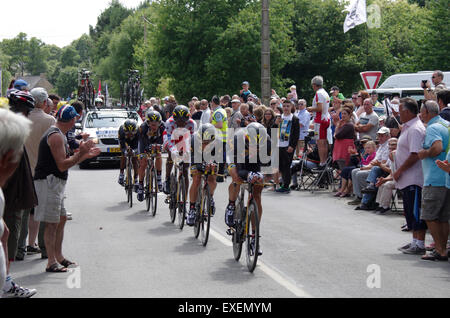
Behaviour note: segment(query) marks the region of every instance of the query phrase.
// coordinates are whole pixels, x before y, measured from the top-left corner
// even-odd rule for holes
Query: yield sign
[[[369,72],[364,72],[360,73],[361,76],[366,89],[375,89],[377,88],[379,83],[382,76],[382,72],[380,71],[367,71]]]

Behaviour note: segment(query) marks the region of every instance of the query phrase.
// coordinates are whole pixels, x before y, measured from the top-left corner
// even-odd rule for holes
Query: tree
[[[27,65],[26,70],[32,75],[39,75],[48,71],[48,66],[46,62],[48,58],[48,51],[44,50],[44,43],[40,40],[34,37],[29,41],[28,55],[27,60]]]
[[[77,67],[73,66],[69,66],[64,68],[59,72],[59,75],[56,82],[56,88],[58,92],[58,94],[64,98],[68,97],[77,89],[78,83],[78,71]]]
[[[27,39],[27,34],[20,32],[15,38],[11,39],[7,39],[3,40],[1,46],[3,51],[6,55],[10,56],[9,66],[8,71],[12,74],[20,73],[23,77],[25,71],[25,67],[27,60],[29,45]]]

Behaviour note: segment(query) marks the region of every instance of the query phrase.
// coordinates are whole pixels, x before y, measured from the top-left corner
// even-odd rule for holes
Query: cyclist
[[[147,157],[143,155],[149,150],[150,146],[155,145],[162,145],[163,141],[164,125],[161,125],[162,119],[161,114],[155,111],[151,110],[147,112],[146,121],[140,126],[139,131],[139,150],[140,158],[139,177],[138,200],[142,202],[144,199],[144,189],[143,185],[147,164]],[[162,160],[161,153],[158,153],[155,161],[155,165],[157,173],[157,180],[158,188],[161,192],[162,188],[161,176],[162,168]]]
[[[246,181],[254,184],[253,189],[253,196],[258,207],[260,222],[262,215],[261,193],[263,189],[263,175],[261,171],[262,164],[260,151],[262,145],[266,145],[270,151],[270,138],[267,134],[265,127],[258,123],[250,123],[247,127],[240,130],[236,133],[230,146],[232,150],[232,158],[228,156],[229,163],[228,168],[229,173],[232,178],[232,182],[229,187],[229,203],[226,208],[225,217],[225,222],[230,228],[234,226],[235,203],[239,193],[241,184]],[[239,153],[241,148],[245,149],[243,159]],[[262,255],[262,251],[258,250],[259,255]],[[238,146],[243,144],[245,147]],[[230,230],[226,233],[231,234]]]
[[[210,155],[212,160],[215,155],[215,149],[217,145],[219,150],[221,146],[220,138],[215,139],[218,133],[212,124],[207,123],[201,126],[196,133],[194,138],[191,139],[191,169],[192,183],[189,191],[190,205],[190,209],[185,223],[189,226],[193,226],[195,224],[196,210],[196,205],[199,187],[201,181],[202,173],[216,171],[217,164],[212,161],[205,157]],[[211,195],[211,199],[212,215],[214,215],[215,209],[215,205],[213,197],[217,184],[216,177],[213,175],[209,175],[207,180]]]
[[[137,154],[139,136],[136,121],[132,120],[126,120],[123,125],[119,129],[119,140],[121,151],[120,167],[119,184],[123,186],[124,184],[124,172],[126,160],[126,156],[128,151],[132,150]],[[137,191],[139,185],[137,179],[138,169],[137,160],[135,155],[132,160],[133,167],[134,171],[134,183],[136,191]]]
[[[170,176],[173,166],[173,159],[179,158],[179,152],[183,152],[184,156],[190,149],[190,138],[194,133],[196,129],[196,123],[190,117],[189,109],[186,106],[180,105],[173,110],[173,115],[165,122],[165,130],[163,135],[164,147],[168,152],[168,158],[166,164],[166,180],[164,184],[164,194],[170,194]],[[186,188],[187,190],[189,183],[188,172],[190,163],[184,162],[183,173],[185,174]]]
[[[95,100],[95,107],[98,109],[102,107],[104,102],[102,98],[98,97]]]

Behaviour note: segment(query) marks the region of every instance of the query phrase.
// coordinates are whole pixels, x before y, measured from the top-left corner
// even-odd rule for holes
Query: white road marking
[[[287,289],[291,292],[297,297],[304,298],[311,298],[313,297],[303,290],[294,282],[290,279],[286,278],[283,274],[271,268],[262,262],[263,261],[258,260],[258,267],[265,273],[275,281]],[[209,233],[223,244],[228,247],[232,247],[232,243],[230,239],[220,234],[216,231],[211,228]]]

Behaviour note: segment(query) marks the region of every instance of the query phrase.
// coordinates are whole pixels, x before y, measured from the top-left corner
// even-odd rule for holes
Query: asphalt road
[[[118,170],[101,168],[82,170],[76,167],[69,172],[66,206],[68,211],[73,213],[73,220],[67,223],[63,250],[66,257],[78,263],[79,267],[70,273],[45,273],[46,262],[39,255],[29,256],[22,262],[15,262],[12,267],[13,278],[21,285],[39,290],[35,297],[75,297],[216,298],[364,297],[450,297],[450,263],[422,261],[419,256],[405,255],[396,249],[411,240],[411,234],[399,231],[404,221],[402,214],[377,215],[371,212],[356,211],[346,204],[347,199],[335,199],[330,192],[324,191],[313,194],[309,192],[293,192],[284,195],[265,190],[263,194],[264,213],[261,225],[261,245],[264,253],[254,273],[248,273],[244,260],[236,262],[233,257],[230,238],[225,234],[224,211],[228,200],[227,189],[228,183],[219,184],[215,197],[217,212],[213,219],[210,240],[206,248],[194,238],[192,228],[186,227],[181,231],[170,222],[168,208],[163,202],[164,195],[159,196],[157,216],[153,217],[145,212],[145,203],[136,202],[132,209],[128,208],[124,190],[117,184]]]

